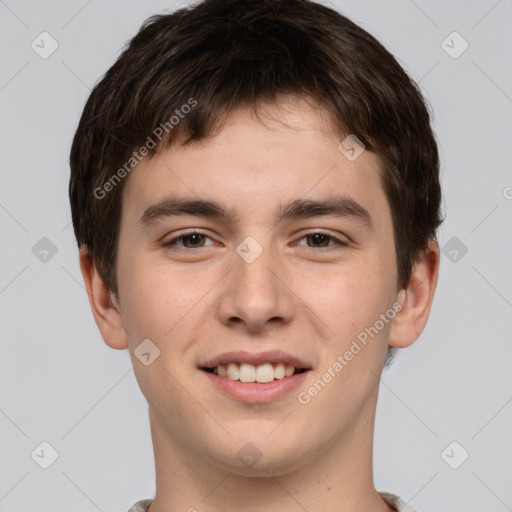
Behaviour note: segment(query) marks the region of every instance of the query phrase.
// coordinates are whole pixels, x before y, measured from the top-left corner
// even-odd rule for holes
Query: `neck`
[[[206,454],[194,454],[170,434],[157,414],[150,407],[150,420],[155,456],[156,482],[156,495],[148,512],[219,512],[227,510],[242,510],[246,512],[292,512],[310,510],[325,512],[388,512],[392,510],[374,488],[372,473],[372,458],[373,432],[376,398],[374,402],[368,403],[366,408],[341,434],[336,432],[312,455],[304,457],[303,463],[291,468],[284,464],[279,467],[254,467],[245,474],[237,467],[226,467],[209,458]]]

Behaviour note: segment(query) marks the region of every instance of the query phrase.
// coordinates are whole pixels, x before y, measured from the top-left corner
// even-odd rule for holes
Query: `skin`
[[[334,131],[326,113],[297,98],[287,98],[278,103],[260,106],[259,116],[245,109],[234,112],[212,138],[187,146],[177,146],[142,161],[130,174],[123,196],[117,268],[119,300],[109,291],[83,246],[79,261],[95,319],[106,343],[114,349],[130,349],[136,378],[148,402],[158,485],[150,512],[242,510],[246,511],[287,512],[309,510],[328,512],[382,512],[391,510],[375,490],[372,473],[372,442],[379,381],[388,345],[402,349],[414,343],[426,324],[438,278],[439,248],[433,240],[415,265],[408,289],[398,290],[391,212],[381,184],[378,157],[366,150],[352,163],[337,148],[343,138]],[[249,404],[226,395],[214,387],[197,365],[219,354],[234,350],[257,352],[277,348],[306,360],[312,368],[302,386],[267,403]],[[342,192],[368,209],[375,226],[370,230],[353,218],[322,217],[274,222],[273,213],[278,206],[300,198],[325,199]],[[174,216],[145,229],[138,221],[147,207],[170,194],[220,201],[238,214],[229,222],[192,216]],[[398,301],[403,309],[305,406],[296,397],[319,379],[365,328],[371,326]],[[144,366],[132,353],[147,337],[162,351],[150,366]],[[249,235],[261,245],[263,253],[249,265],[234,249]],[[248,441],[256,446],[262,457],[253,467],[246,467],[236,455]],[[207,236],[178,242],[181,253],[161,244],[195,229]],[[314,241],[308,236],[320,230],[335,238]],[[336,245],[336,239],[350,243],[346,246]]]

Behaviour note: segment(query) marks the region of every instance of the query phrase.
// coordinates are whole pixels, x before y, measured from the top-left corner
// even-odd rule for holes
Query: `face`
[[[247,469],[242,460],[244,454],[261,457],[258,466],[262,472],[271,467],[275,474],[306,464],[326,450],[341,450],[344,442],[361,429],[367,429],[386,352],[397,299],[397,275],[391,212],[383,191],[377,157],[366,150],[353,161],[337,148],[344,138],[331,131],[326,115],[303,102],[293,100],[261,107],[258,118],[250,110],[235,111],[215,137],[187,146],[178,146],[143,161],[132,171],[124,191],[118,255],[119,308],[138,383],[149,403],[152,420],[181,457],[196,455],[206,462],[242,475]],[[133,353],[143,340],[150,340],[146,353],[147,367]]]

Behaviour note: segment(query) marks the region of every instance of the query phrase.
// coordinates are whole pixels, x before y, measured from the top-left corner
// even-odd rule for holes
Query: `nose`
[[[217,311],[221,322],[225,325],[252,332],[259,332],[271,329],[278,325],[287,325],[293,317],[295,305],[294,294],[289,284],[290,279],[284,264],[272,256],[270,249],[265,249],[254,261],[246,260],[237,253],[233,253],[233,264],[223,283]]]

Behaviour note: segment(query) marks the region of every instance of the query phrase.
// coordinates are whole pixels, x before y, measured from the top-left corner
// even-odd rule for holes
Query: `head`
[[[160,357],[148,367],[133,359],[141,388],[160,421],[184,445],[210,447],[212,460],[222,460],[225,445],[212,443],[212,425],[201,425],[194,434],[189,429],[202,411],[189,405],[180,383],[209,410],[219,410],[220,423],[237,439],[256,435],[255,421],[268,423],[268,430],[280,416],[276,412],[289,397],[258,404],[241,418],[233,402],[205,388],[201,367],[224,351],[280,349],[298,355],[308,367],[301,388],[304,392],[328,370],[330,391],[306,394],[295,422],[280,429],[286,442],[280,454],[269,455],[275,468],[283,460],[299,462],[298,441],[309,454],[318,450],[317,439],[335,439],[374,400],[377,376],[394,351],[415,342],[427,320],[437,279],[439,256],[435,232],[442,221],[440,207],[439,158],[428,107],[416,85],[387,50],[376,39],[335,10],[306,0],[207,0],[175,12],[150,18],[93,90],[85,106],[71,149],[70,201],[83,272],[96,321],[108,346],[134,351],[145,338],[160,349]],[[329,426],[315,418],[305,440],[301,420],[329,407],[341,399],[347,407],[333,415]],[[320,215],[326,200],[342,197],[343,216]],[[332,369],[338,355],[353,351],[343,370]],[[169,196],[190,200],[185,208],[162,203]],[[191,246],[175,239],[198,232]],[[244,260],[239,247],[244,247],[256,257]],[[328,249],[296,243],[306,239]],[[164,397],[157,391],[163,387],[175,390]],[[342,241],[333,251],[329,236]],[[175,409],[182,411],[181,421],[174,422]],[[316,218],[299,213],[316,209]],[[264,439],[257,440],[270,453]],[[178,215],[162,216],[171,209]]]

